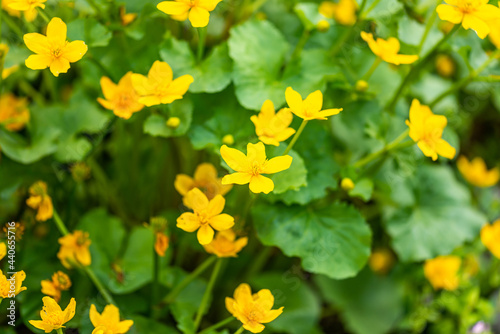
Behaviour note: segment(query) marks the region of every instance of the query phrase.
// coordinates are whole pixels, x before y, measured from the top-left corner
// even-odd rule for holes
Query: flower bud
[[[170,128],[175,129],[180,125],[181,121],[178,117],[171,117],[167,120],[166,125]]]
[[[228,135],[225,135],[222,139],[223,144],[228,145],[233,145],[234,143],[234,137],[230,134],[226,134]]]
[[[321,32],[325,32],[329,30],[330,26],[330,23],[326,20],[320,20],[317,24],[316,29]]]
[[[368,90],[369,86],[368,82],[364,80],[358,80],[355,85],[355,87],[356,91],[360,92],[364,92]]]
[[[350,191],[350,190],[354,189],[355,185],[353,181],[349,178],[343,178],[341,181],[341,188],[346,191]]]
[[[453,76],[456,67],[454,62],[452,58],[451,57],[447,55],[441,54],[436,57],[436,61],[435,63],[436,69],[439,75],[446,78]]]

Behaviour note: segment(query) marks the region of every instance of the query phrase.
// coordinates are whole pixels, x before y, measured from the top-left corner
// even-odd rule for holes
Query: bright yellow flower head
[[[157,8],[161,11],[172,16],[175,20],[183,21],[189,18],[190,21],[193,27],[203,27],[207,26],[209,22],[210,12],[214,10],[218,3],[223,0],[176,0],[174,1],[165,1],[158,3]]]
[[[234,293],[234,298],[226,297],[225,302],[227,310],[235,317],[242,322],[245,329],[253,333],[259,333],[263,331],[265,327],[262,323],[268,323],[276,319],[283,311],[283,307],[273,310],[274,298],[269,289],[263,289],[252,295],[250,286],[244,282],[238,286]]]
[[[389,63],[397,65],[404,64],[410,64],[418,60],[418,55],[404,55],[398,54],[400,47],[400,43],[397,38],[391,37],[386,40],[379,38],[375,41],[372,33],[367,33],[363,31],[361,34],[362,39],[367,42],[369,47],[374,54],[379,57],[383,60]]]
[[[288,87],[285,92],[286,100],[291,111],[297,116],[305,120],[314,120],[312,119],[326,120],[328,116],[336,115],[342,111],[342,108],[336,109],[331,109],[321,110],[323,105],[323,96],[322,92],[318,90],[308,95],[308,97],[303,101],[301,95],[290,87]]]
[[[173,79],[173,73],[171,67],[165,62],[155,61],[150,70],[147,77],[140,74],[132,74],[132,83],[134,88],[140,96],[138,102],[144,104],[149,107],[150,106],[161,104],[169,104],[178,99],[182,99],[184,94],[186,93],[194,79],[191,75],[184,75],[174,80]]]
[[[58,77],[60,73],[67,73],[70,67],[70,63],[78,62],[84,56],[88,49],[87,45],[82,41],[77,41],[69,42],[66,40],[67,30],[67,26],[60,18],[54,17],[47,26],[47,35],[45,36],[38,33],[29,33],[24,35],[24,41],[27,47],[36,54],[28,57],[25,62],[26,66],[31,69],[36,70],[44,69],[49,67],[54,76]]]
[[[433,114],[429,107],[421,104],[417,99],[414,99],[410,108],[409,118],[406,122],[410,129],[409,135],[417,144],[425,156],[431,157],[433,161],[437,160],[438,155],[451,159],[455,156],[456,150],[442,138],[442,133],[447,124],[447,120],[445,116]]]
[[[232,185],[223,185],[220,178],[218,178],[218,174],[216,169],[211,163],[201,163],[196,169],[193,178],[185,174],[177,174],[174,184],[175,189],[184,197],[191,189],[197,188],[201,190],[209,199],[213,199],[217,195],[224,195],[232,189]]]
[[[19,11],[32,11],[39,7],[39,8],[43,9],[45,8],[45,4],[44,3],[48,0],[13,0],[9,2],[9,8]]]
[[[57,256],[61,261],[63,265],[67,268],[71,268],[77,264],[84,266],[89,266],[91,263],[91,257],[90,253],[89,248],[91,241],[87,232],[79,231],[77,230],[72,233],[58,239],[61,246]]]
[[[33,326],[38,329],[44,330],[47,334],[55,330],[66,327],[63,325],[71,320],[74,316],[76,311],[76,302],[74,298],[71,299],[68,305],[64,311],[63,311],[56,301],[52,298],[45,296],[42,300],[44,305],[40,314],[42,320],[30,320],[29,323]]]
[[[69,277],[64,273],[60,271],[54,273],[51,280],[42,280],[41,283],[42,288],[41,292],[44,294],[54,298],[57,303],[60,299],[61,295],[61,291],[68,290],[71,286],[71,281]]]
[[[21,292],[27,290],[27,287],[23,287],[22,284],[26,277],[26,275],[24,271],[17,272],[8,280],[0,269],[0,298],[3,299],[8,298],[12,298],[12,293],[17,296]],[[15,282],[13,292],[11,289],[11,282],[13,281]]]
[[[203,245],[209,244],[213,240],[214,234],[214,230],[221,231],[231,228],[234,224],[234,218],[227,214],[221,214],[225,205],[225,199],[220,195],[215,196],[212,200],[209,200],[206,195],[197,188],[194,188],[188,192],[184,198],[184,204],[193,210],[193,213],[187,212],[182,214],[177,220],[177,227],[178,227],[187,232],[193,232],[198,230],[197,235],[198,241]]]
[[[133,324],[133,320],[126,320],[120,321],[119,309],[115,306],[111,304],[106,306],[101,315],[97,311],[95,305],[92,304],[90,308],[90,314],[89,312],[90,319],[95,328],[92,334],[122,334],[127,333],[130,328]]]
[[[494,256],[500,259],[500,218],[492,224],[486,224],[481,230],[481,235],[480,233],[482,243],[487,247]]]
[[[5,242],[1,242],[0,245],[0,261],[6,256],[7,252],[7,247]]]
[[[500,19],[500,9],[488,3],[489,0],[445,0],[447,5],[443,4],[439,5],[436,10],[441,20],[449,21],[454,24],[459,24],[461,23],[464,29],[473,29],[482,40],[491,32],[490,22],[497,19]]]
[[[247,245],[248,241],[248,237],[243,237],[236,240],[236,233],[231,229],[226,230],[218,232],[212,242],[208,245],[204,245],[205,250],[210,254],[214,254],[219,257],[237,257],[237,253],[238,253]]]
[[[30,207],[37,210],[36,220],[41,221],[45,221],[53,217],[53,207],[52,200],[47,193],[47,184],[42,181],[38,181],[32,185],[29,189],[30,196],[25,203]]]
[[[477,157],[470,161],[464,156],[460,156],[457,161],[457,166],[460,172],[467,181],[471,184],[478,187],[490,187],[498,183],[500,176],[500,170],[496,167],[490,170],[487,170],[487,167],[483,159],[479,157]]]
[[[332,18],[336,20],[339,24],[344,25],[351,26],[355,24],[357,19],[356,14],[358,7],[356,1],[352,0],[339,0],[337,4],[331,1],[324,1],[320,4],[319,9],[320,14],[328,18]]]
[[[102,77],[100,81],[101,86],[105,99],[99,98],[96,100],[105,108],[113,111],[116,116],[126,119],[129,119],[133,113],[137,112],[143,109],[144,105],[138,102],[140,97],[136,92],[132,84],[132,72],[128,72],[122,77],[117,85],[112,82],[108,77]]]
[[[220,152],[222,157],[229,167],[237,172],[224,176],[222,180],[222,184],[245,184],[249,183],[250,190],[255,193],[263,193],[267,194],[274,189],[274,182],[261,174],[272,174],[280,172],[289,168],[292,162],[292,157],[288,155],[276,157],[268,160],[266,156],[264,143],[260,142],[256,144],[249,143],[247,146],[247,153],[246,155],[236,149],[230,148],[225,145],[221,147]]]
[[[387,249],[380,249],[373,251],[370,257],[369,261],[369,265],[373,272],[380,274],[386,274],[391,268],[395,260],[393,254]]]
[[[30,113],[27,106],[27,100],[23,98],[18,98],[11,93],[7,93],[0,96],[0,125],[4,126],[7,130],[12,131],[18,131],[23,129],[30,119]]]
[[[280,146],[279,143],[286,140],[295,133],[294,129],[289,127],[293,119],[293,116],[290,109],[285,108],[276,113],[272,101],[266,100],[263,104],[259,114],[251,116],[251,120],[255,126],[256,133],[259,137],[259,140],[268,145]]]
[[[121,24],[124,26],[126,26],[133,22],[137,17],[137,14],[135,13],[126,13],[126,9],[125,6],[121,6],[119,10]]]
[[[431,284],[435,290],[439,289],[443,289],[451,291],[457,289],[459,285],[459,281],[458,272],[460,268],[461,264],[461,259],[457,256],[439,256],[433,259],[425,261],[424,268],[424,274]]]
[[[164,257],[167,250],[169,246],[169,237],[163,232],[156,232],[155,235],[155,243],[154,247],[155,251],[159,256]]]

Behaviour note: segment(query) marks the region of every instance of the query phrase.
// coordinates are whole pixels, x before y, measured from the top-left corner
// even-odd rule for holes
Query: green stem
[[[215,282],[220,271],[223,258],[218,258],[216,262],[211,276],[206,289],[202,298],[202,300],[196,315],[194,323],[194,334],[197,330],[201,322],[203,316],[206,310],[209,305],[208,304]]]
[[[93,271],[89,266],[83,266],[84,271],[86,272],[88,276],[94,284],[108,304],[111,304],[116,305],[115,301],[98,278],[97,277]]]
[[[57,334],[64,334],[63,330],[60,328],[58,329],[56,329]]]
[[[265,247],[257,256],[252,262],[252,264],[246,272],[244,278],[245,281],[247,281],[254,276],[254,275],[259,273],[266,264],[273,253],[273,248],[271,247]]]
[[[358,16],[356,20],[355,24],[354,24],[346,30],[339,40],[332,46],[331,51],[331,57],[335,57],[342,49],[342,47],[345,43],[353,34],[358,26],[362,21],[364,16],[363,11],[366,5],[367,1],[368,0],[363,0],[360,7]]]
[[[366,18],[367,15],[377,6],[380,1],[381,0],[375,0],[370,6],[363,14],[362,12],[362,19]],[[361,16],[361,13],[360,14]]]
[[[432,12],[431,16],[427,22],[424,33],[418,46],[418,53],[419,55],[425,42],[437,16],[437,12],[436,9],[439,4],[442,1],[440,0],[439,0],[436,6]]]
[[[113,76],[109,70],[97,59],[91,55],[89,55],[85,58],[87,59],[93,63],[100,69],[103,74],[113,80]]]
[[[295,134],[291,141],[288,145],[283,154],[283,155],[287,155],[289,152],[293,147],[303,131],[308,122],[309,121],[304,119],[301,124],[299,128]]]
[[[154,267],[153,268],[153,281],[151,293],[151,308],[150,310],[152,314],[154,311],[154,306],[158,295],[159,287],[159,277],[160,271],[159,260],[160,260],[159,256],[153,248],[153,258],[154,256],[153,263]]]
[[[51,21],[50,20],[43,10],[40,8],[38,8],[38,13],[47,24]]]
[[[54,102],[59,101],[58,94],[56,88],[54,84],[55,79],[51,73],[47,70],[43,71],[42,75],[46,86],[49,89],[50,97],[53,103]]]
[[[310,30],[309,30],[306,28],[304,28],[303,32],[293,52],[292,53],[290,60],[291,61],[299,57],[310,36]]]
[[[197,30],[199,35],[197,53],[197,59],[196,57],[198,64],[202,60],[205,48],[206,39],[207,33],[207,29],[206,27],[202,27]]]
[[[61,219],[59,215],[55,209],[53,209],[53,217],[57,227],[62,235],[65,236],[69,234],[69,232],[64,223]]]
[[[370,68],[361,79],[361,80],[368,81],[371,76],[378,67],[382,61],[383,60],[379,57],[377,57],[374,62]]]
[[[242,325],[234,334],[240,334],[244,332],[244,329]]]
[[[22,41],[24,35],[22,31],[17,25],[17,24],[12,21],[10,17],[5,12],[1,11],[0,10],[0,14],[2,21],[6,23],[12,31],[17,34],[20,38]]]
[[[406,131],[401,134],[395,139],[391,142],[386,145],[381,149],[359,160],[355,163],[353,165],[354,168],[359,168],[365,165],[374,160],[380,156],[386,153],[401,147],[403,146],[399,146],[400,142],[404,140],[408,135],[409,133],[409,129],[406,130]],[[413,145],[414,143],[412,140],[411,144]]]
[[[209,327],[198,333],[199,334],[206,334],[216,330],[217,329],[226,325],[236,319],[232,316],[229,317]]]
[[[37,104],[41,106],[46,105],[46,101],[43,95],[30,84],[27,80],[23,79],[22,78],[19,82],[19,87],[23,93],[24,93],[33,99]]]

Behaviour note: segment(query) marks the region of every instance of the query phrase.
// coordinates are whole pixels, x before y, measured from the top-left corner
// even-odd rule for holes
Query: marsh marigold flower
[[[390,250],[386,249],[378,249],[373,251],[370,257],[369,262],[369,266],[373,272],[380,274],[386,274],[390,270],[393,265],[395,261],[394,256]]]
[[[331,1],[324,1],[320,4],[319,9],[320,14],[328,18],[332,18],[340,24],[343,25],[351,26],[355,24],[357,19],[356,14],[358,7],[357,3],[353,0],[339,0],[337,4]]]
[[[57,303],[60,299],[62,293],[60,292],[68,290],[71,286],[71,280],[66,274],[61,271],[57,271],[57,272],[53,274],[51,280],[42,280],[41,283],[42,288],[41,292],[44,294],[54,298]]]
[[[155,243],[154,247],[155,251],[159,256],[164,257],[167,250],[169,246],[169,237],[163,232],[156,232],[155,235]]]
[[[121,6],[119,10],[120,18],[120,19],[122,26],[126,26],[133,22],[137,17],[137,14],[135,13],[126,13],[126,9],[125,6]]]
[[[274,105],[271,100],[266,100],[263,104],[260,113],[257,115],[253,115],[250,119],[255,126],[255,130],[259,140],[268,145],[279,146],[279,143],[286,140],[295,133],[294,129],[289,127],[293,119],[293,116],[290,109],[284,108],[277,113],[275,112]]]
[[[7,254],[7,247],[5,242],[0,242],[0,260],[2,260]]]
[[[117,116],[124,119],[129,119],[133,113],[140,111],[144,108],[144,104],[138,102],[140,97],[136,92],[132,84],[132,72],[127,72],[120,80],[118,84],[113,83],[108,77],[102,77],[100,81],[101,86],[105,99],[99,98],[96,100],[105,108],[111,110]]]
[[[500,259],[500,218],[492,224],[486,224],[481,230],[480,236],[482,242],[490,251],[494,256]]]
[[[23,282],[26,277],[25,271],[19,271],[12,275],[9,280],[0,269],[0,299],[11,298],[12,294],[17,295],[21,292],[27,290],[27,288],[22,286]],[[11,290],[11,281],[15,282],[14,288],[15,289]]]
[[[496,167],[488,170],[483,158],[477,157],[470,161],[464,156],[460,156],[457,161],[457,166],[460,172],[467,181],[471,184],[478,187],[490,187],[494,185],[499,182],[500,176],[500,170]]]
[[[220,195],[215,196],[212,200],[209,200],[206,195],[197,188],[194,188],[185,195],[184,199],[184,203],[187,207],[192,209],[193,213],[187,212],[182,214],[177,220],[177,226],[187,232],[193,232],[197,230],[197,237],[200,244],[205,245],[213,241],[214,234],[214,230],[221,231],[231,228],[234,224],[234,218],[227,214],[222,214],[225,204],[225,199]]]
[[[44,181],[39,181],[30,186],[29,191],[30,196],[25,203],[30,207],[37,210],[36,220],[41,221],[45,221],[53,217],[53,206],[51,197],[47,193],[47,185]]]
[[[473,29],[482,40],[491,32],[490,22],[497,19],[500,19],[500,9],[492,4],[488,4],[488,0],[445,0],[446,4],[439,5],[436,9],[440,19],[456,24],[461,24],[464,29]]]
[[[79,264],[83,266],[87,266],[91,264],[91,257],[90,253],[89,248],[91,241],[87,232],[80,231],[76,230],[71,234],[61,237],[58,241],[61,246],[57,256],[61,261],[63,265],[67,268],[72,268],[75,264]]]
[[[7,130],[12,131],[18,131],[24,128],[30,119],[30,113],[27,107],[27,100],[23,98],[19,98],[10,93],[5,93],[0,98],[0,125],[4,126]]]
[[[461,259],[457,256],[439,256],[433,259],[425,261],[424,268],[424,274],[431,284],[435,290],[442,289],[452,291],[458,288],[459,282],[458,272],[460,268],[461,264]]]
[[[56,301],[52,298],[47,296],[42,299],[43,303],[43,307],[40,313],[42,320],[30,320],[29,323],[33,326],[38,329],[44,330],[45,333],[49,333],[53,331],[53,330],[57,330],[65,327],[64,324],[71,320],[74,316],[76,311],[76,302],[74,298],[71,299],[68,305],[64,311],[63,311]]]
[[[429,107],[421,104],[417,99],[414,99],[410,107],[409,120],[406,120],[406,124],[410,127],[409,135],[417,144],[425,156],[431,157],[433,161],[437,160],[438,155],[451,159],[455,156],[456,150],[442,138],[442,133],[447,124],[446,116],[433,114]]]
[[[194,173],[194,177],[191,177],[185,174],[178,174],[174,182],[175,189],[184,197],[191,189],[198,188],[206,195],[209,200],[214,198],[217,195],[224,195],[232,189],[232,185],[223,185],[221,181],[222,179],[218,177],[217,169],[211,163],[203,163],[198,165]]]
[[[263,331],[265,327],[262,323],[268,323],[276,319],[283,311],[283,307],[273,310],[274,298],[269,289],[263,289],[252,295],[250,286],[244,282],[238,286],[234,293],[234,298],[226,297],[225,302],[227,310],[235,317],[242,322],[245,329],[253,333],[259,333]]]
[[[400,43],[397,38],[392,37],[385,40],[381,38],[374,39],[372,33],[361,32],[361,36],[363,40],[367,42],[369,47],[374,54],[379,57],[384,61],[393,64],[397,65],[404,64],[410,64],[418,60],[418,55],[404,55],[398,54],[400,47]]]
[[[243,237],[236,240],[236,233],[231,229],[226,230],[218,232],[212,242],[208,244],[203,246],[208,253],[213,254],[219,257],[237,257],[237,253],[238,253],[246,246],[248,242],[248,237]]]
[[[35,10],[38,8],[44,9],[45,8],[45,4],[44,3],[48,0],[11,0],[8,5],[10,9],[21,11],[30,11]]]
[[[101,314],[97,311],[95,305],[91,304],[89,316],[92,323],[95,328],[91,334],[122,334],[127,333],[130,328],[134,322],[131,320],[126,320],[120,321],[120,317],[119,310],[115,305],[110,304],[106,306]]]
[[[171,67],[165,62],[155,61],[150,70],[147,77],[140,74],[132,74],[132,83],[135,90],[140,96],[138,102],[143,104],[149,107],[150,106],[161,104],[169,104],[178,99],[182,99],[184,94],[186,93],[194,79],[191,75],[184,75],[174,80],[173,79],[173,73]]]
[[[343,178],[341,181],[340,185],[343,190],[345,191],[349,191],[353,189],[354,189],[355,185],[351,178]]]
[[[264,143],[260,142],[256,144],[249,143],[247,146],[247,153],[246,155],[236,149],[230,148],[225,145],[221,147],[220,152],[222,157],[229,167],[237,172],[222,177],[222,184],[245,184],[249,183],[250,190],[255,193],[263,193],[267,194],[274,189],[274,184],[271,179],[261,174],[272,174],[280,172],[289,168],[292,162],[292,157],[288,155],[276,157],[268,160],[266,156]]]
[[[323,105],[323,96],[322,92],[318,90],[308,95],[308,97],[303,101],[301,95],[290,87],[287,87],[285,94],[287,103],[291,111],[297,116],[305,120],[314,120],[312,119],[326,120],[328,116],[336,115],[342,111],[342,108],[321,110]]]
[[[189,18],[189,20],[193,27],[203,27],[207,26],[209,22],[210,12],[214,10],[219,2],[223,0],[176,0],[174,1],[165,1],[158,3],[157,8],[161,11],[172,16],[172,18],[179,21],[183,21]]]

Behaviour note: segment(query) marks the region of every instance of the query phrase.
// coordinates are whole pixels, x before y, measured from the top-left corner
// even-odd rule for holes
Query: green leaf
[[[178,332],[176,329],[156,321],[152,319],[137,315],[134,315],[129,317],[125,317],[126,319],[130,319],[134,321],[134,324],[127,333],[128,334],[154,333],[160,333],[177,334]]]
[[[112,37],[111,31],[109,31],[107,27],[101,24],[96,20],[92,18],[79,18],[67,24],[67,30],[68,39],[72,41],[77,40],[81,40],[85,42],[89,47],[104,47],[108,45]]]
[[[354,276],[366,263],[370,254],[371,231],[362,216],[353,207],[338,203],[333,203],[327,207],[320,209],[306,208],[298,206],[270,205],[262,204],[255,206],[252,210],[253,221],[259,237],[264,244],[277,246],[288,256],[297,256],[301,258],[303,268],[309,272],[324,274],[330,277],[339,279]]]
[[[355,187],[351,190],[349,192],[349,196],[354,197],[359,197],[365,201],[365,202],[369,201],[372,195],[374,186],[372,179],[365,178],[360,180],[355,183]]]
[[[181,99],[183,100],[178,100],[172,103],[169,107],[168,117],[178,117],[180,120],[180,125],[176,128],[167,127],[167,118],[160,114],[151,114],[144,123],[143,128],[144,132],[153,136],[168,137],[175,137],[184,135],[190,127],[192,119],[193,104],[187,99]]]
[[[3,128],[0,128],[0,146],[3,153],[14,161],[25,164],[31,164],[50,154],[54,153],[57,149],[57,141],[60,131],[54,128],[50,129],[43,129],[35,125],[30,132],[31,136],[29,141],[24,138],[18,133],[10,132]]]
[[[290,190],[295,191],[307,185],[307,170],[305,167],[304,161],[299,154],[292,150],[288,153],[293,159],[290,168],[281,172],[268,176],[274,181],[274,187],[273,194],[280,194]],[[281,143],[280,147],[270,146],[267,147],[266,152],[268,159],[282,155],[288,145]]]

